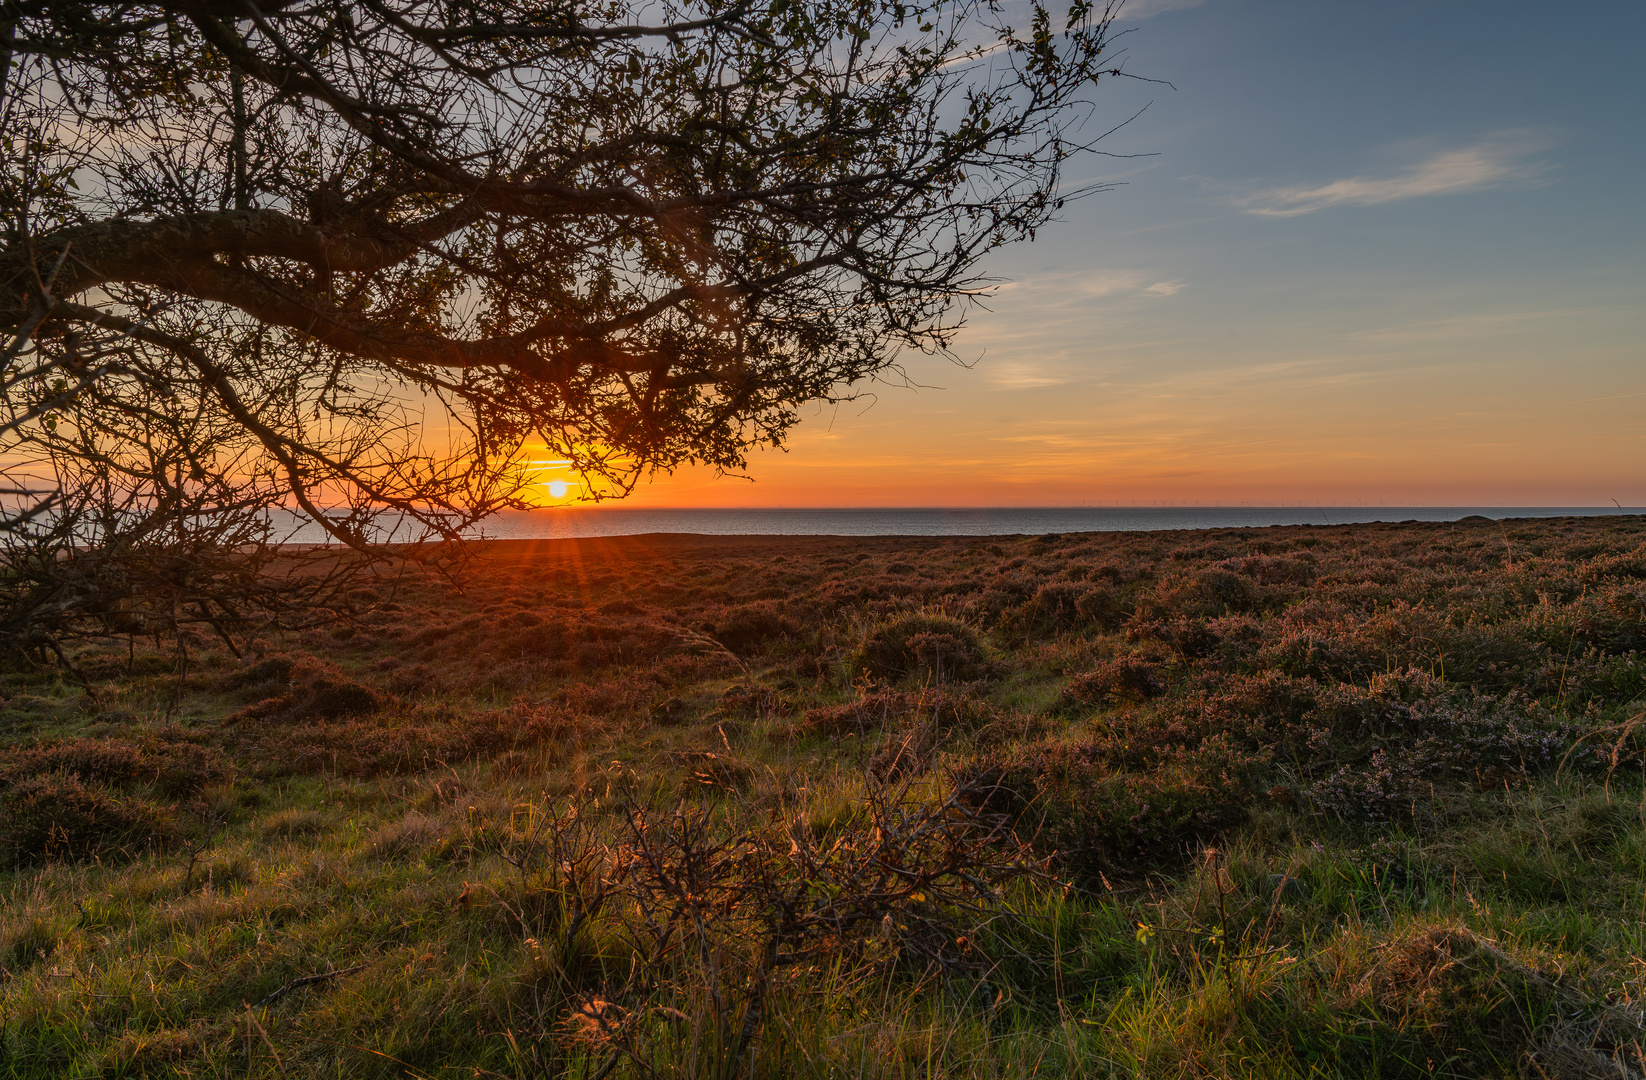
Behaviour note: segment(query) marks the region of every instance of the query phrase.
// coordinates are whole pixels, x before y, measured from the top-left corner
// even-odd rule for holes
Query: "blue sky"
[[[1125,157],[1073,162],[1068,180],[1111,180],[1117,187],[1074,203],[1035,243],[999,252],[987,268],[1005,283],[961,341],[968,368],[920,359],[908,371],[925,389],[878,387],[874,400],[809,415],[787,454],[761,454],[750,469],[756,483],[687,473],[653,485],[634,500],[646,505],[1037,505],[1282,502],[1507,505],[1646,505],[1646,62],[1646,4],[1307,0],[1132,0],[1123,11],[1125,70],[1173,85],[1113,80],[1101,87],[1093,127],[1148,109],[1101,145]]]

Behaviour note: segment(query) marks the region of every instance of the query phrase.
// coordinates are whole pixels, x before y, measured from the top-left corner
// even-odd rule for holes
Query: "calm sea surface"
[[[676,509],[574,508],[505,513],[486,522],[481,533],[495,539],[567,538],[658,533],[869,536],[874,535],[957,536],[1194,529],[1310,524],[1321,525],[1365,522],[1452,521],[1475,514],[1495,519],[1642,514],[1646,509],[1613,507],[1250,507],[906,509]],[[291,539],[312,542],[325,538],[310,524]]]

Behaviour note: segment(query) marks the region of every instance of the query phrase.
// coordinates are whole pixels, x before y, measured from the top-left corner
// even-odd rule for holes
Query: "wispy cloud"
[[[1526,159],[1551,145],[1548,140],[1525,133],[1507,133],[1467,147],[1436,153],[1400,172],[1384,176],[1356,176],[1318,186],[1278,187],[1259,191],[1236,200],[1236,204],[1251,214],[1272,217],[1294,217],[1333,207],[1374,205],[1398,200],[1480,190],[1534,177],[1545,171],[1543,164]]]
[[[1028,390],[1092,380],[1093,373],[1086,353],[1092,342],[1101,340],[1111,352],[1135,336],[1138,313],[1149,306],[1180,303],[1171,299],[1192,286],[1179,278],[1161,276],[1162,271],[1091,268],[1076,270],[1043,270],[1030,277],[1001,285],[983,312],[976,313],[959,347],[985,359],[977,368],[983,382],[1004,390]]]
[[[1015,361],[991,363],[987,368],[987,381],[994,386],[1004,389],[1035,389],[1064,383],[1068,381],[1067,376],[1048,365],[1031,362]]]
[[[1076,271],[1045,271],[1024,279],[1003,283],[993,289],[989,308],[1001,313],[1021,314],[1025,312],[1043,313],[1055,309],[1072,308],[1081,312],[1090,312],[1089,301],[1096,299],[1158,298],[1173,296],[1188,286],[1184,281],[1174,279],[1158,280],[1148,271],[1109,269],[1087,269]]]
[[[1068,276],[1048,275],[1042,280],[1030,282],[1030,288],[1039,291],[1052,291],[1067,299],[1084,298],[1118,297],[1135,294],[1143,289],[1149,277],[1130,271],[1116,271],[1098,270]]]
[[[1206,0],[1125,0],[1117,15],[1124,19],[1141,19],[1167,12],[1192,8],[1201,6]]]
[[[1153,280],[1153,276],[1146,272],[1123,270],[1089,270],[1080,272],[1044,274],[1023,283],[1026,293],[1043,303],[1081,305],[1084,301],[1097,298],[1162,297],[1175,295],[1186,287],[1186,283],[1178,280]]]

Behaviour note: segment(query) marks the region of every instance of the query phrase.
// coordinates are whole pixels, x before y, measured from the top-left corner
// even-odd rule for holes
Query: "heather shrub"
[[[573,712],[522,702],[503,709],[484,710],[461,716],[442,708],[422,708],[396,715],[299,726],[277,726],[256,731],[240,748],[241,755],[261,776],[272,777],[325,773],[359,778],[414,773],[470,760],[499,756],[509,751],[578,740],[586,729],[588,721]]]
[[[729,687],[722,692],[718,700],[721,709],[734,713],[744,713],[757,716],[789,713],[793,707],[793,702],[773,689],[756,684],[740,683]]]
[[[322,721],[375,714],[388,702],[381,692],[350,677],[334,664],[313,656],[276,654],[264,658],[226,676],[220,683],[221,688],[243,701],[256,702],[232,717],[233,721],[269,721],[283,723]]]
[[[1602,555],[1585,561],[1575,570],[1577,579],[1589,585],[1609,581],[1629,582],[1646,581],[1646,546],[1624,553]]]
[[[1200,676],[1183,694],[1158,701],[1150,711],[1116,721],[1116,731],[1131,747],[1160,749],[1224,736],[1250,753],[1268,752],[1313,784],[1310,793],[1316,807],[1355,821],[1386,820],[1393,807],[1410,805],[1414,791],[1429,791],[1432,783],[1474,784],[1483,776],[1502,778],[1551,771],[1584,728],[1521,695],[1465,695],[1427,672],[1408,670],[1375,675],[1362,684],[1295,678],[1279,672]],[[1568,761],[1570,768],[1591,768],[1595,751],[1582,751]]]
[[[1261,593],[1252,579],[1223,567],[1204,567],[1189,572],[1174,574],[1160,581],[1152,594],[1145,594],[1139,598],[1139,607],[1164,614],[1192,618],[1207,618],[1252,611],[1257,605]]]
[[[650,609],[622,600],[574,613],[519,610],[474,615],[418,630],[405,638],[416,659],[466,668],[512,660],[540,661],[550,657],[570,659],[576,667],[591,671],[619,664],[655,662],[675,651],[678,629],[648,615]]]
[[[1098,705],[1114,702],[1135,702],[1158,697],[1166,692],[1166,681],[1162,667],[1157,661],[1140,655],[1130,654],[1114,658],[1098,665],[1094,670],[1075,675],[1064,688],[1063,695],[1067,701],[1081,704]]]
[[[1135,761],[1120,769],[1114,759],[1115,743],[1107,739],[1033,744],[1005,757],[983,757],[971,763],[962,775],[969,786],[988,790],[987,807],[1010,815],[1023,835],[1039,850],[1055,858],[1064,872],[1096,884],[1101,873],[1167,866],[1179,863],[1189,849],[1239,822],[1245,816],[1254,759],[1220,737],[1152,756],[1153,762]]]
[[[1631,652],[1621,655],[1607,655],[1596,649],[1587,649],[1582,654],[1563,661],[1558,670],[1559,677],[1554,683],[1556,695],[1569,702],[1579,704],[1591,701],[1633,701],[1646,695],[1646,666],[1638,652]]]
[[[1102,630],[1115,630],[1124,624],[1129,615],[1122,595],[1112,584],[1096,584],[1082,592],[1075,601],[1075,612],[1080,625],[1093,627]]]
[[[431,691],[439,685],[439,676],[435,669],[427,663],[418,663],[407,665],[397,664],[388,670],[388,688],[391,693],[405,697],[413,697]]]
[[[966,616],[985,628],[999,626],[1008,613],[1018,609],[1031,598],[1039,588],[1039,578],[1030,575],[1001,573],[1002,575],[968,592],[962,610]]]
[[[895,616],[872,627],[853,659],[854,669],[878,678],[895,680],[909,678],[971,680],[988,674],[988,665],[980,637],[969,624],[945,614],[917,612]]]
[[[293,681],[294,671],[304,666],[321,664],[317,659],[306,655],[294,656],[279,653],[269,655],[227,673],[220,680],[220,688],[244,702],[255,702],[284,693]]]
[[[152,790],[171,798],[186,798],[229,777],[232,770],[228,761],[216,750],[159,733],[141,740],[82,738],[44,741],[34,745],[0,751],[0,789],[30,778],[46,776],[68,776],[95,787],[117,790]]]
[[[1446,684],[1428,672],[1408,669],[1371,675],[1364,683],[1328,682],[1313,688],[1313,705],[1301,719],[1310,729],[1330,731],[1333,739],[1342,742],[1372,738],[1385,739],[1413,734],[1422,728],[1420,702],[1446,694]]]
[[[502,661],[489,668],[484,679],[466,679],[459,685],[472,690],[489,690],[517,694],[556,678],[570,673],[570,665],[552,658],[520,658]],[[430,686],[432,681],[426,679],[427,665],[416,665],[425,670],[425,679],[419,679],[414,675],[389,678],[389,687],[406,686],[415,693]]]
[[[1282,555],[1262,554],[1249,556],[1239,561],[1239,572],[1249,577],[1260,586],[1311,586],[1318,580],[1320,560],[1313,552],[1303,552],[1295,555]]]
[[[1439,670],[1445,665],[1447,631],[1443,618],[1431,609],[1398,604],[1392,608],[1367,614],[1325,600],[1301,602],[1277,617],[1270,643],[1257,654],[1256,663],[1297,676],[1310,676],[1321,680],[1356,681],[1393,668],[1418,668]]]
[[[1586,595],[1576,604],[1578,633],[1583,641],[1609,653],[1638,652],[1646,648],[1646,587],[1636,584],[1626,587],[1615,587]]]
[[[1136,642],[1155,642],[1164,645],[1185,662],[1207,659],[1217,654],[1221,640],[1207,619],[1176,616],[1165,619],[1150,619],[1147,605],[1139,607],[1127,624],[1127,636]]]
[[[871,690],[845,704],[812,708],[806,711],[800,725],[801,732],[816,735],[862,734],[875,730],[892,730],[918,725],[926,725],[942,730],[976,730],[996,718],[996,710],[986,702],[968,694],[958,694],[932,686],[913,692],[894,690]]]
[[[739,658],[724,649],[694,650],[672,654],[647,668],[647,675],[660,686],[669,686],[694,683],[723,676],[746,673],[746,667]]]
[[[1639,1021],[1625,1012],[1601,1006],[1555,971],[1541,969],[1508,955],[1503,948],[1463,925],[1411,925],[1339,976],[1342,986],[1329,1007],[1312,1017],[1296,1016],[1290,1038],[1306,1044],[1339,1045],[1342,1058],[1336,1064],[1349,1075],[1593,1077],[1624,1074],[1619,1060],[1598,1047],[1629,1044],[1640,1035]],[[1333,1032],[1347,1028],[1367,1033],[1352,1040],[1338,1040]]]
[[[914,656],[917,676],[927,680],[941,683],[949,679],[963,679],[984,673],[986,668],[975,637],[970,638],[948,632],[923,632],[909,636],[907,646]]]
[[[326,678],[322,677],[303,689],[307,692],[296,696],[286,717],[295,720],[333,720],[346,717],[367,716],[377,712],[384,704],[383,695],[373,688],[347,678]]]
[[[797,636],[803,631],[800,623],[782,611],[781,606],[769,599],[740,605],[728,609],[716,616],[710,627],[711,635],[734,653],[743,654],[761,651],[771,642]]]
[[[1270,628],[1264,620],[1248,615],[1236,615],[1207,620],[1203,625],[1215,644],[1201,659],[1208,661],[1204,666],[1223,671],[1261,671],[1261,666],[1255,662],[1265,643]]]
[[[1114,588],[1106,582],[1097,583],[1069,580],[1056,580],[1042,585],[1025,601],[1000,613],[997,624],[1004,630],[1061,632],[1088,628],[1112,631],[1123,623],[1126,616],[1122,600]]]
[[[1319,685],[1308,679],[1293,679],[1275,671],[1252,675],[1199,675],[1175,693],[1137,709],[1106,717],[1106,735],[1111,741],[1130,748],[1127,756],[1165,753],[1178,746],[1195,746],[1208,739],[1219,738],[1257,758],[1275,757],[1291,767],[1307,767],[1317,756],[1334,752],[1337,745],[1330,731],[1318,725]]]
[[[572,713],[610,718],[634,715],[648,710],[659,689],[659,682],[648,672],[628,672],[622,677],[590,682],[578,681],[563,686],[550,695],[550,700]]]
[[[0,786],[0,861],[7,864],[42,860],[128,857],[150,847],[165,845],[174,835],[174,811],[131,793],[120,793],[100,784],[84,782],[72,773],[31,775]]]
[[[1513,693],[1503,698],[1450,696],[1414,704],[1410,736],[1391,747],[1408,765],[1428,778],[1447,778],[1479,781],[1483,775],[1524,777],[1530,774],[1550,773],[1565,759],[1569,769],[1592,769],[1603,764],[1608,744],[1573,745],[1587,726]]]
[[[229,718],[233,723],[264,721],[276,723],[295,723],[311,721],[328,721],[373,715],[386,704],[385,696],[375,689],[343,676],[319,676],[308,684],[250,706]]]
[[[1420,773],[1402,754],[1392,758],[1381,749],[1373,752],[1366,763],[1359,765],[1343,765],[1333,772],[1313,782],[1304,789],[1304,795],[1315,810],[1336,816],[1350,823],[1367,823],[1387,820],[1408,809],[1414,810],[1421,790],[1419,785]]]

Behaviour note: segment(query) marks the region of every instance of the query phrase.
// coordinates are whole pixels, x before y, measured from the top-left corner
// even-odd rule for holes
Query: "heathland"
[[[12,663],[0,677],[0,1076],[650,1077],[655,1076],[1643,1076],[1646,1009],[1646,519],[1622,517],[997,538],[654,537],[482,545],[462,564],[398,562],[355,587],[343,619],[228,645],[204,638],[92,642],[63,666]]]

